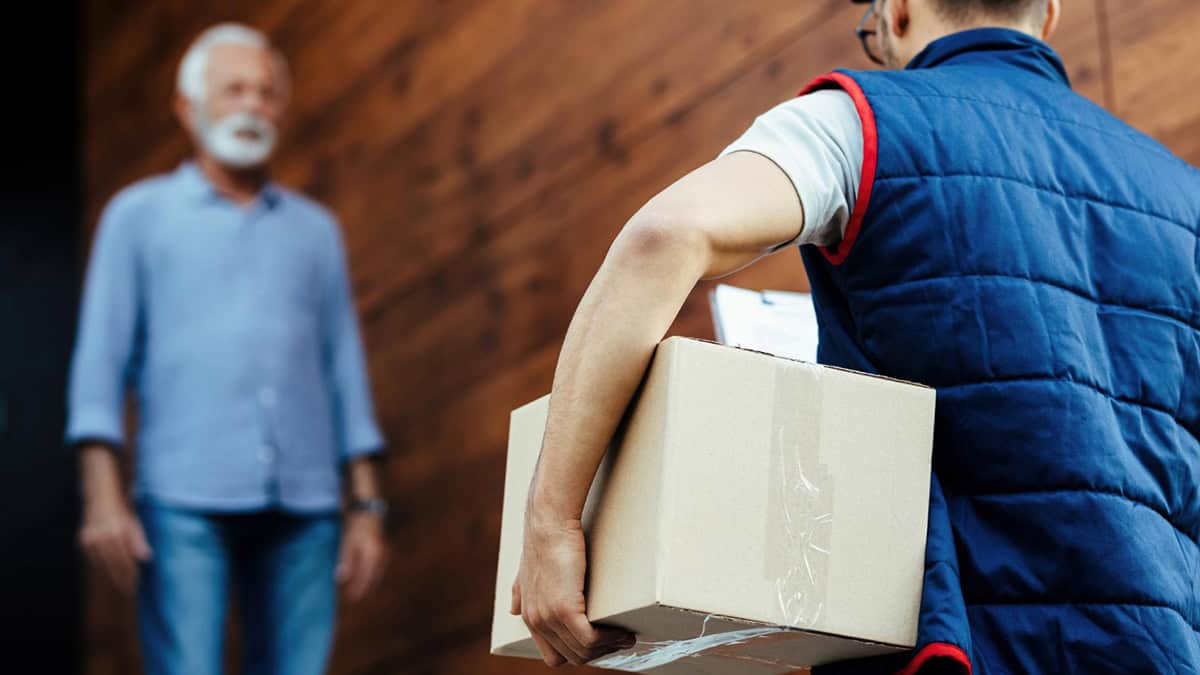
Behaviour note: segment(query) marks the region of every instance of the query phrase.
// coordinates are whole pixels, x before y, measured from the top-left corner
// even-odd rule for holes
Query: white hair
[[[286,79],[286,65],[280,55],[272,50],[270,42],[262,32],[243,24],[226,22],[211,27],[202,32],[191,44],[182,59],[177,72],[176,85],[179,92],[193,102],[203,101],[205,94],[205,78],[211,49],[215,46],[225,44],[237,44],[260,48],[271,52],[272,57],[280,68],[279,73]],[[287,83],[280,83],[286,88]]]

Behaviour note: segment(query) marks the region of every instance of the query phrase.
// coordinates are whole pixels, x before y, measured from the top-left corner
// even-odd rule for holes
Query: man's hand
[[[79,535],[80,543],[91,563],[102,570],[114,585],[126,596],[132,596],[137,586],[139,563],[150,561],[151,551],[140,523],[122,498],[90,501],[85,508],[84,520]]]
[[[388,553],[384,535],[382,519],[378,515],[364,512],[357,512],[348,514],[341,544],[339,560],[336,572],[337,581],[344,589],[349,600],[356,603],[377,587],[382,578],[387,565]]]
[[[587,618],[584,585],[586,566],[586,547],[584,535],[579,520],[551,525],[535,523],[526,526],[521,568],[512,589],[511,614],[522,616],[546,664],[555,667],[568,663],[581,665],[612,652],[634,646],[635,637],[626,631],[593,626]]]
[[[150,560],[152,553],[141,524],[131,510],[122,491],[119,465],[114,450],[101,444],[90,444],[80,449],[81,476],[81,488],[84,504],[83,520],[79,534],[79,541],[90,562],[103,571],[116,587],[128,597],[136,591],[139,564]]]

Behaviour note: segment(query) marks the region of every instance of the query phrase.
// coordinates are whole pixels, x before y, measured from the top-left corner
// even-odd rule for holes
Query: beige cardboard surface
[[[673,353],[677,371],[669,396],[675,414],[668,425],[667,456],[665,551],[660,567],[665,583],[660,600],[665,604],[898,645],[915,643],[927,517],[934,391],[924,388],[744,351],[728,358],[730,348],[687,340]]]
[[[913,645],[920,597],[927,512],[934,392],[928,388],[676,337],[660,345],[628,422],[594,488],[588,515],[590,564],[589,618],[634,629],[645,642],[672,642],[766,627],[788,626],[812,632],[779,631],[681,658],[697,673],[747,673],[743,656],[754,659],[763,673],[889,651]],[[545,398],[514,411],[510,435],[493,635],[493,653],[537,657],[522,620],[508,614],[511,583],[519,567],[525,497],[540,447],[549,401]],[[642,671],[670,675],[678,664],[662,664]],[[708,614],[737,618],[715,623]]]

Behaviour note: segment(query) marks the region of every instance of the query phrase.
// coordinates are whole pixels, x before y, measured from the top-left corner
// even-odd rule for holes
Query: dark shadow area
[[[6,65],[5,127],[8,131],[0,168],[0,574],[0,631],[5,672],[37,672],[69,675],[81,670],[81,561],[75,542],[78,502],[74,458],[61,445],[65,415],[65,389],[75,314],[81,244],[79,123],[80,115],[79,11],[73,2],[27,4],[12,38],[5,41],[0,56]]]

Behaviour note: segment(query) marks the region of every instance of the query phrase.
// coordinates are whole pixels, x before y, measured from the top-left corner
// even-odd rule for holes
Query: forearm
[[[120,465],[118,458],[114,451],[105,445],[92,443],[83,446],[79,449],[81,492],[85,506],[101,503],[111,503],[123,499],[123,492]]]
[[[380,481],[378,465],[378,460],[373,456],[361,456],[350,461],[347,467],[347,495],[350,500],[364,501],[381,497]]]
[[[542,453],[531,490],[528,508],[531,525],[579,520],[591,482],[613,434],[645,372],[654,350],[707,266],[704,243],[685,229],[662,224],[639,223],[635,220],[617,240],[583,298],[568,329],[556,370]]]

